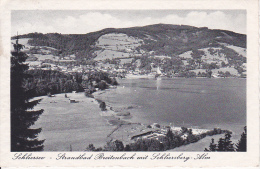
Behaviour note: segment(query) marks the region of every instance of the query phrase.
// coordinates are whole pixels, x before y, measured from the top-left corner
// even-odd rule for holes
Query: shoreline
[[[107,141],[112,140],[122,140],[124,145],[129,144],[134,142],[132,138],[137,138],[138,135],[150,132],[152,132],[144,136],[149,137],[155,134],[156,135],[161,134],[157,131],[163,132],[162,131],[168,128],[160,124],[157,124],[161,127],[156,128],[157,123],[151,124],[135,123],[131,121],[132,116],[131,109],[136,108],[136,107],[130,105],[126,106],[123,105],[118,107],[111,104],[106,105],[107,111],[101,111],[99,105],[102,100],[95,97],[106,93],[113,89],[114,90],[118,90],[114,88],[110,88],[112,89],[100,90],[93,93],[94,98],[86,97],[83,92],[77,93],[67,93],[69,98],[64,98],[65,93],[60,94],[56,94],[55,97],[51,97],[43,96],[35,98],[35,99],[44,97],[45,103],[40,102],[40,104],[48,104],[48,107],[54,106],[57,110],[58,105],[63,102],[65,103],[64,99],[66,99],[66,103],[68,100],[70,98],[80,102],[70,104],[66,104],[71,107],[75,107],[76,108],[69,111],[74,111],[79,109],[77,107],[83,104],[89,109],[96,109],[90,113],[90,117],[95,116],[96,119],[99,118],[98,122],[99,121],[103,121],[98,124],[103,126],[103,135],[98,135],[98,139],[95,141],[91,141],[95,136],[96,132],[87,130],[84,134],[88,133],[86,138],[81,141],[85,142],[83,149],[76,149],[76,151],[82,151],[89,144],[94,144],[98,147],[105,145]],[[193,147],[199,147],[195,145],[201,144],[201,140],[204,140],[204,138],[212,138],[207,136],[198,140],[198,142],[193,143],[189,143],[188,149],[193,149]],[[119,116],[117,115],[123,111],[130,111],[130,115],[123,115]],[[181,127],[172,127],[173,131],[180,131]],[[187,145],[182,145],[179,147],[177,147],[176,152],[179,149],[186,149],[180,147],[187,147]],[[203,151],[207,147],[208,147],[210,142],[209,142],[200,150]],[[205,132],[209,131],[209,129],[198,129]],[[192,129],[194,133],[197,128],[187,128]],[[74,143],[72,142],[72,146],[74,151],[75,147]],[[50,150],[50,148],[47,149],[51,151],[57,151],[54,149]],[[175,151],[174,149],[166,150],[168,151]],[[59,113],[63,114],[63,112],[53,112],[55,113]],[[147,126],[153,126],[152,129]],[[86,111],[86,108],[81,111]],[[97,122],[94,119],[93,123]],[[74,136],[78,138],[78,135]],[[43,131],[45,131],[44,128],[43,126]],[[101,140],[101,136],[103,137]],[[55,100],[60,99],[62,100]]]
[[[246,79],[248,78],[240,77],[210,77],[212,78],[206,77],[170,77],[162,76],[164,77],[160,77],[160,79],[183,79],[188,78],[193,79],[191,78],[204,79],[230,79],[228,78],[235,79]],[[145,77],[141,77],[137,75],[136,77],[134,76],[124,76],[126,77],[122,79],[146,79],[153,80],[157,80],[157,78]]]
[[[92,94],[95,100],[100,104],[102,102],[104,102],[106,105],[106,109],[105,111],[99,110],[101,111],[100,114],[101,117],[105,117],[109,125],[113,125],[114,126],[124,124],[128,124],[133,123],[130,121],[122,120],[122,118],[124,118],[131,117],[131,113],[128,111],[126,110],[130,109],[128,107],[126,108],[124,107],[120,109],[121,108],[115,108],[115,106],[112,106],[106,102],[102,100],[97,98],[97,95],[101,95],[106,92],[107,88],[106,90],[100,90],[93,93]],[[111,88],[114,89],[116,88]],[[122,111],[125,110],[124,112]],[[110,88],[109,90],[111,90]]]
[[[120,108],[122,109],[116,112],[113,110],[113,106],[107,105],[109,108],[109,110],[103,111],[101,116],[107,116],[114,118],[106,121],[111,125],[117,126],[107,137],[113,140],[117,140],[122,141],[123,145],[128,145],[135,142],[139,139],[144,139],[149,138],[154,136],[152,135],[165,135],[166,137],[166,132],[168,129],[172,130],[175,134],[179,135],[183,138],[184,142],[183,144],[174,148],[170,149],[166,149],[165,151],[179,151],[188,147],[192,148],[196,144],[198,145],[206,141],[200,141],[206,138],[207,141],[209,141],[207,146],[206,144],[200,151],[204,151],[204,148],[208,148],[210,141],[212,137],[217,138],[223,137],[225,132],[233,132],[229,130],[223,130],[219,128],[209,129],[187,128],[187,130],[191,130],[193,131],[192,135],[194,136],[193,140],[188,140],[189,135],[182,132],[182,127],[168,126],[164,126],[160,124],[156,123],[151,124],[135,123],[129,121],[125,121],[120,118],[117,114],[124,110],[129,107]],[[98,95],[102,95],[108,91],[97,91],[93,93],[94,98],[102,102],[102,100],[95,97]],[[195,150],[190,150],[193,151]]]

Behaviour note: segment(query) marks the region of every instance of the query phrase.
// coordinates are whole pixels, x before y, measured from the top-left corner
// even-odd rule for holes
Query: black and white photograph
[[[246,10],[114,10],[54,11],[20,10],[11,12],[12,36],[11,44],[13,47],[11,59],[11,151],[215,151],[234,152],[246,151],[247,136],[246,121],[246,91],[247,69],[246,16]]]
[[[153,0],[127,1],[109,0],[85,1],[57,0],[35,1],[5,0],[0,5],[0,95],[0,162],[0,167],[181,167],[259,167],[259,34],[257,0],[246,1],[242,0],[189,0],[181,1]]]

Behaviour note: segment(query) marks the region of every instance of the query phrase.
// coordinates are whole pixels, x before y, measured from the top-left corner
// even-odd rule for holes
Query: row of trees
[[[244,131],[241,135],[241,137],[235,145],[235,147],[233,142],[232,144],[231,137],[232,137],[230,133],[226,133],[224,138],[220,138],[217,144],[215,143],[213,137],[212,140],[210,144],[209,148],[205,148],[205,151],[209,151],[213,152],[218,151],[229,151],[246,152],[247,150],[247,130],[245,125],[244,129]]]
[[[34,70],[27,70],[26,73],[28,74],[28,78],[24,81],[23,85],[25,89],[30,90],[34,89],[33,90],[33,96],[41,96],[49,94],[47,93],[55,94],[62,93],[66,93],[74,91],[80,92],[84,91],[84,88],[90,89],[94,88],[98,88],[102,90],[106,89],[110,85],[118,85],[118,84],[115,78],[111,78],[109,74],[105,72],[89,72],[84,74],[82,73],[77,73],[67,74],[59,71],[53,70],[32,69]]]
[[[163,151],[176,148],[177,147],[188,144],[196,142],[201,139],[209,135],[221,134],[221,133],[225,131],[219,129],[215,129],[207,132],[200,135],[194,135],[192,131],[192,129],[188,129],[182,126],[182,130],[180,134],[174,134],[171,129],[168,129],[168,130],[165,136],[159,136],[156,138],[149,139],[145,138],[138,138],[132,143],[128,144],[124,146],[122,141],[118,140],[107,142],[107,144],[103,147],[95,148],[93,144],[91,144],[87,147],[86,151]],[[186,135],[186,138],[185,138],[181,136]]]
[[[225,133],[225,137],[220,139],[216,145],[213,138],[211,142],[209,148],[205,148],[205,151],[228,151],[247,152],[247,131],[245,126],[244,131],[241,135],[241,137],[235,145],[231,142],[231,132],[229,131],[218,129],[211,130],[206,133],[199,135],[193,135],[192,129],[188,129],[182,126],[182,130],[181,134],[175,134],[169,129],[167,132],[166,136],[160,136],[156,139],[151,139],[139,138],[135,140],[135,142],[128,144],[124,146],[123,142],[119,140],[112,140],[108,142],[104,147],[95,148],[94,144],[89,144],[86,150],[89,151],[163,151],[191,143],[196,142],[201,139],[207,136],[212,136],[212,135]],[[181,136],[186,133],[187,137],[185,139]]]
[[[28,71],[27,70],[27,74],[31,75],[24,83],[24,87],[29,90],[30,89],[34,89],[34,96],[41,96],[45,95],[49,93],[54,94],[71,92],[72,91],[85,91],[83,90],[82,81],[82,74],[80,73],[70,74],[66,74],[58,71],[50,70],[33,69]]]

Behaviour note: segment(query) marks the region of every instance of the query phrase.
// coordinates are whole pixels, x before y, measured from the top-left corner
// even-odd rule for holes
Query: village
[[[27,53],[28,57],[25,63],[29,65],[29,70],[31,69],[54,70],[66,73],[80,73],[96,71],[101,71],[106,72],[115,77],[124,78],[154,78],[156,74],[160,74],[161,77],[211,77],[215,78],[224,77],[246,77],[246,63],[244,60],[246,57],[246,49],[240,47],[229,45],[222,43],[222,47],[210,47],[204,48],[194,51],[188,51],[176,56],[160,55],[156,54],[154,51],[146,52],[139,48],[143,44],[143,40],[122,34],[109,33],[100,37],[94,45],[99,49],[93,53],[96,57],[90,60],[85,58],[79,60],[75,54],[62,54],[61,51],[55,48],[46,46],[34,46],[29,43],[30,38],[25,38],[19,39],[19,42],[24,45],[23,52]],[[230,59],[236,55],[241,58],[239,61],[234,61]],[[15,40],[12,40],[12,44],[14,44]]]
[[[150,62],[150,70],[146,68],[140,68],[141,64],[141,59],[135,58],[120,58],[109,60],[110,59],[95,61],[93,61],[89,64],[81,64],[77,61],[73,55],[61,58],[56,56],[48,55],[38,55],[39,60],[35,61],[31,61],[30,56],[25,63],[29,65],[29,70],[33,69],[52,70],[60,71],[66,73],[74,73],[76,72],[81,73],[88,72],[101,71],[109,73],[120,78],[124,77],[133,78],[149,78],[149,76],[139,76],[142,75],[147,75],[156,73],[160,72],[162,77],[185,77],[185,75],[181,75],[180,73],[173,70],[167,70],[167,72],[164,72],[161,67],[171,58],[167,56],[151,56],[149,57],[159,61],[160,65]],[[241,72],[244,76],[245,75],[246,63],[242,64],[243,73],[241,71],[240,73],[232,66],[223,66],[223,64],[227,64],[227,60],[223,58],[225,57],[219,59],[215,57],[212,60],[206,57],[201,59],[210,63],[207,65],[212,65],[216,67],[216,68],[210,70],[213,72],[212,77],[223,77],[223,72],[230,76],[237,77],[241,76]],[[176,65],[183,71],[190,72],[192,77],[198,76],[204,73],[208,70],[203,65],[198,69],[192,69],[187,71],[187,67],[190,67],[189,60],[191,57],[184,54],[180,61],[184,64]],[[113,61],[117,63],[108,63]]]

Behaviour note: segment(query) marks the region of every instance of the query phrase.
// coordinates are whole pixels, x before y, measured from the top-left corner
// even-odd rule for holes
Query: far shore
[[[236,76],[232,77],[233,76],[229,77],[210,77],[212,78],[206,77],[197,77],[199,76],[195,77],[174,77],[176,76],[172,77],[161,76],[161,79],[178,79],[189,78],[193,79],[191,78],[206,79],[220,79],[231,78],[246,79],[246,78]],[[129,77],[131,76],[126,76],[125,79],[155,79],[155,80],[158,78],[154,78],[143,76],[144,77],[140,76],[136,75],[138,76],[133,76]]]

